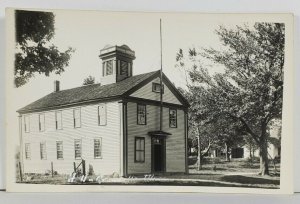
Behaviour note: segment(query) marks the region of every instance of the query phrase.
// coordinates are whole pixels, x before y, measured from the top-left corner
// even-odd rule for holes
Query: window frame
[[[169,127],[172,128],[177,128],[177,109],[171,108],[169,108]],[[175,115],[176,113],[175,118],[175,126],[170,125],[172,124],[171,121],[172,117],[171,119],[171,111],[175,111]]]
[[[94,144],[93,142],[94,152],[94,159],[102,159],[102,138],[100,137],[96,138],[94,138]],[[96,147],[95,149],[96,140],[99,140],[99,148],[100,156],[96,156]]]
[[[147,107],[146,106],[148,105],[144,104],[139,104],[138,102],[137,107],[137,111],[136,115],[137,119],[137,125],[147,125]],[[143,106],[145,111],[145,122],[144,123],[140,123],[139,118],[139,106]]]
[[[80,139],[74,139],[74,156],[75,160],[81,160],[82,158],[82,140]],[[76,142],[78,142],[79,140],[80,148],[80,157],[76,157]]]
[[[63,141],[56,141],[56,154],[57,158],[56,156],[57,160],[63,160],[64,159],[63,146]],[[60,158],[57,156],[59,155],[58,152],[59,152],[63,153],[61,155],[63,156]],[[58,150],[58,144],[61,144],[61,150]]]
[[[39,129],[39,132],[44,132],[46,128],[45,127],[45,114],[43,113],[39,113],[41,114],[38,114]],[[41,122],[41,116],[44,116],[42,117],[43,119],[43,121],[42,120]],[[42,127],[42,123],[43,122],[43,130]]]
[[[160,90],[157,91],[155,88],[158,84],[160,87],[160,83],[154,82],[152,84],[152,92],[156,93],[160,93]],[[164,84],[162,84],[162,94],[164,94]]]
[[[109,76],[113,75],[114,72],[113,67],[114,69],[113,60],[108,60],[106,61],[105,62],[105,76]],[[108,63],[111,63],[111,73],[108,74]]]
[[[80,128],[81,128],[81,108],[80,107],[78,108],[74,108],[73,111],[73,124],[74,128]],[[79,110],[79,126],[77,127],[76,124],[76,116],[75,111],[78,110]]]
[[[145,163],[145,137],[135,137],[134,144],[134,163]],[[143,149],[137,150],[136,147],[137,149],[136,144],[137,140],[143,140]],[[137,152],[143,152],[143,159],[142,161],[138,161],[137,158]]]
[[[27,160],[31,160],[31,147],[30,143],[25,143],[25,159]]]
[[[47,153],[46,146],[46,142],[40,142],[40,159],[43,160],[47,160]],[[46,151],[44,153],[45,158],[44,156],[43,158],[43,151],[42,150]],[[42,149],[42,145],[44,145],[44,149]]]
[[[102,103],[104,104],[99,104],[97,108],[98,114],[97,118],[98,116],[98,126],[106,126],[107,124],[107,107],[106,103]],[[105,110],[105,123],[103,124],[101,124],[101,120],[100,109],[101,106],[104,106]]]
[[[30,115],[24,115],[24,129],[25,133],[29,133],[30,131]],[[26,118],[28,118],[28,129],[26,123],[26,122]]]
[[[59,111],[55,111],[55,126],[56,130],[62,130],[63,128],[62,116],[62,112],[60,109]],[[57,114],[60,113],[60,120],[61,126],[62,127],[58,128],[58,122],[57,118],[58,120]]]

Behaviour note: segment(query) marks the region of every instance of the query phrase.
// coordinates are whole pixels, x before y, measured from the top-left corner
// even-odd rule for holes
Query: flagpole
[[[162,131],[163,123],[163,86],[162,79],[163,75],[162,68],[162,22],[160,18],[160,43],[161,59],[160,76],[160,131]]]

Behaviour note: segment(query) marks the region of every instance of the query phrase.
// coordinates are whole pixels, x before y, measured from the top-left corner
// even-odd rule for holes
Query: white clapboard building
[[[160,71],[151,72],[133,76],[132,71],[135,52],[125,45],[120,46],[107,46],[99,52],[102,60],[102,70],[100,84],[88,85],[61,91],[57,80],[54,84],[54,92],[18,110],[20,125],[21,151],[21,161],[24,173],[44,173],[52,168],[60,174],[71,174],[74,170],[74,165],[78,166],[83,159],[87,168],[92,167],[95,173],[105,175],[116,173],[125,177],[134,174],[139,174],[179,172],[187,172],[187,114],[188,102],[164,74],[162,76],[162,89],[160,84]],[[160,112],[162,106],[162,127],[160,123]],[[161,104],[160,95],[161,89],[163,94],[163,101]]]

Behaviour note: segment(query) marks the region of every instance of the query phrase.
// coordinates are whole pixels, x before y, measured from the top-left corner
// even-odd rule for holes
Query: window
[[[177,110],[175,109],[170,109],[169,112],[169,126],[173,128],[176,128],[177,126]]]
[[[73,112],[74,127],[75,128],[80,128],[81,126],[81,112],[79,107],[78,109],[74,109]]]
[[[61,141],[57,141],[56,144],[57,155],[57,159],[63,159],[63,142]]]
[[[160,83],[152,83],[152,90],[153,92],[160,93],[160,88],[161,90],[160,86],[161,88]],[[162,93],[164,93],[164,85],[162,85]]]
[[[94,158],[102,158],[102,154],[101,150],[102,144],[101,146],[102,140],[101,138],[96,138],[98,139],[94,139]]]
[[[46,160],[47,156],[46,158],[46,144],[47,143],[43,142],[41,143],[40,144],[40,154],[41,160]]]
[[[24,128],[25,132],[29,132],[30,130],[30,119],[28,115],[26,116],[24,116]]]
[[[146,105],[137,104],[137,124],[140,125],[146,125]]]
[[[25,146],[25,157],[28,161],[31,157],[31,154],[30,143],[26,143]]]
[[[141,163],[145,161],[145,138],[141,137],[135,137],[135,162],[141,162]]]
[[[39,131],[41,132],[45,130],[45,115],[43,114],[39,114]]]
[[[74,145],[75,153],[75,159],[81,159],[82,147],[81,140],[79,139],[75,139]]]
[[[106,119],[107,121],[106,117],[107,119],[106,114],[106,104],[101,104],[103,105],[99,105],[98,108],[98,125],[104,126],[105,124],[106,126]]]
[[[120,61],[120,75],[123,75],[128,76],[128,62],[122,61]]]
[[[112,75],[113,73],[113,62],[114,61],[110,60],[106,62],[106,75]]]
[[[55,122],[56,130],[61,130],[62,128],[62,111],[56,111],[55,114]]]

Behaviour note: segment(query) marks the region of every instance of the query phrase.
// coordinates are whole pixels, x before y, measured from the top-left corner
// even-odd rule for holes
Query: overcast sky
[[[163,71],[176,86],[185,87],[185,77],[182,71],[175,68],[176,60],[176,54],[180,48],[187,50],[192,47],[200,48],[203,47],[213,47],[219,49],[221,45],[218,37],[214,31],[221,25],[228,27],[232,27],[243,24],[246,22],[256,22],[252,15],[244,15],[200,14],[193,13],[189,14],[159,13],[100,12],[92,11],[65,11],[59,10],[54,12],[55,16],[55,36],[52,42],[62,51],[70,47],[76,50],[72,55],[69,65],[61,75],[52,74],[49,78],[42,75],[37,75],[26,84],[19,88],[15,88],[10,91],[10,96],[13,100],[9,104],[12,110],[16,110],[23,107],[36,100],[52,92],[54,88],[54,80],[59,80],[61,83],[61,89],[67,89],[75,87],[82,86],[83,80],[90,75],[95,77],[96,82],[100,82],[101,66],[101,61],[99,57],[100,49],[104,48],[106,44],[115,45],[121,45],[125,44],[135,51],[136,57],[133,63],[133,75],[158,70],[160,69],[160,41],[159,20],[162,19],[163,53]],[[213,71],[222,71],[222,67],[212,64],[210,68]],[[15,116],[11,115],[17,123],[17,113],[13,112]]]

